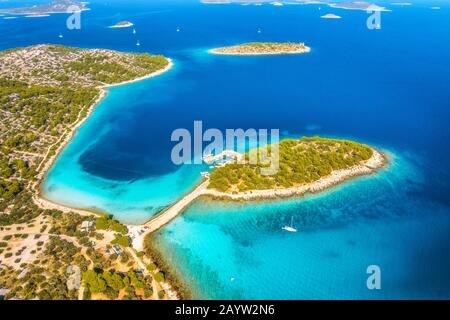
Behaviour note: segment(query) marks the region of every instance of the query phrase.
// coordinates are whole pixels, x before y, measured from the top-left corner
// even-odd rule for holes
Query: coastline
[[[180,271],[167,261],[167,260],[159,247],[158,241],[154,238],[158,235],[155,233],[150,233],[145,242],[143,250],[148,257],[157,265],[158,269],[163,270],[166,280],[166,282],[170,284],[170,290],[175,292],[179,300],[188,300],[193,299],[192,288],[184,281]]]
[[[252,56],[277,55],[296,54],[300,54],[307,53],[311,52],[311,48],[306,46],[305,45],[305,49],[296,50],[292,51],[271,51],[259,53],[260,52],[224,52],[216,51],[221,49],[223,48],[216,48],[208,50],[208,53],[218,55],[222,55],[243,56]]]
[[[239,194],[235,194],[220,192],[206,188],[209,183],[209,178],[198,185],[189,193],[179,200],[166,210],[157,216],[140,226],[134,227],[145,231],[133,239],[133,247],[138,251],[145,251],[148,256],[162,269],[167,271],[168,279],[174,289],[182,299],[193,297],[192,289],[184,280],[182,274],[168,262],[155,240],[158,235],[157,231],[181,214],[196,200],[203,197],[209,198],[213,200],[218,199],[227,201],[268,200],[272,200],[304,195],[307,193],[316,193],[343,183],[348,180],[361,176],[373,174],[385,167],[388,163],[387,155],[382,152],[372,148],[373,153],[372,157],[360,164],[351,168],[337,171],[314,182],[296,187],[284,189],[273,189],[244,192]]]
[[[387,165],[387,157],[381,152],[372,148],[373,153],[372,157],[360,164],[347,169],[339,170],[333,172],[329,175],[311,183],[289,188],[285,188],[261,190],[250,191],[239,193],[233,193],[221,192],[207,188],[209,182],[209,178],[206,179],[184,196],[160,214],[141,225],[132,226],[135,228],[145,230],[141,234],[135,237],[132,242],[132,246],[138,251],[143,251],[146,237],[158,230],[181,214],[197,199],[204,196],[222,200],[239,201],[282,198],[297,196],[301,196],[309,192],[313,194],[342,183],[352,178],[365,175],[369,175],[374,173]]]
[[[49,157],[50,151],[51,153],[55,144],[49,147],[42,161],[39,165],[37,179],[31,186],[32,200],[34,204],[43,209],[54,209],[59,210],[65,213],[73,212],[83,216],[100,216],[102,212],[86,209],[75,208],[57,203],[50,200],[45,197],[42,191],[42,185],[47,175],[64,149],[70,142],[75,135],[77,131],[87,120],[92,114],[101,101],[106,97],[108,93],[107,88],[125,85],[158,76],[170,70],[174,66],[173,59],[166,58],[168,62],[167,66],[159,70],[144,76],[114,84],[106,84],[98,86],[99,94],[93,103],[89,106],[85,115],[80,118],[82,111],[80,111],[79,119],[75,122],[68,132],[63,135],[60,140],[55,143],[58,145],[53,155]],[[180,284],[177,277],[173,277],[169,275],[167,280],[163,289],[167,292],[169,296],[176,297],[177,300],[179,296],[185,297],[189,295],[188,291],[186,286]],[[157,260],[162,262],[162,257]],[[153,252],[152,258],[156,256]],[[125,226],[130,229],[129,225]],[[168,271],[166,275],[170,274]]]
[[[51,168],[52,168],[59,156],[64,149],[72,139],[77,131],[87,120],[102,100],[106,97],[108,93],[107,88],[125,85],[158,76],[170,70],[174,65],[173,60],[167,57],[168,65],[162,69],[141,77],[114,84],[105,84],[97,87],[100,91],[100,92],[96,99],[88,108],[88,110],[84,116],[76,121],[67,133],[66,133],[60,138],[63,139],[58,141],[52,146],[50,146],[43,158],[43,160],[38,167],[37,181],[34,182],[31,187],[32,197],[33,202],[39,207],[43,209],[56,209],[65,212],[75,212],[81,215],[94,215],[98,216],[99,212],[92,211],[85,209],[76,208],[56,203],[45,198],[42,192],[42,184]],[[54,145],[59,145],[54,152],[54,154],[48,158],[50,153]]]
[[[190,192],[162,213],[141,225],[131,225],[132,228],[145,228],[145,233],[133,239],[133,248],[137,251],[145,250],[149,255],[168,276],[167,282],[170,286],[166,290],[173,290],[179,296],[184,297],[191,296],[189,286],[182,281],[182,277],[174,267],[169,264],[160,251],[154,246],[147,248],[145,238],[152,238],[156,231],[184,212],[195,200],[202,196],[224,199],[234,201],[281,198],[302,195],[308,192],[317,192],[341,183],[353,177],[371,174],[386,165],[387,161],[384,155],[377,150],[373,149],[374,153],[371,158],[363,163],[349,169],[337,171],[328,176],[307,185],[285,189],[274,189],[253,191],[236,194],[220,192],[208,189],[209,179],[200,183]],[[98,105],[108,94],[107,88],[124,85],[157,76],[171,69],[174,65],[172,60],[168,57],[168,65],[162,69],[138,78],[114,84],[107,84],[98,86],[99,94],[93,103],[87,107],[87,112],[76,121],[67,133],[62,136],[59,141],[48,149],[39,167],[39,173],[32,187],[33,201],[36,205],[44,209],[55,209],[65,212],[73,212],[83,215],[99,215],[99,212],[76,208],[56,203],[46,199],[42,192],[42,183],[64,149],[75,135],[77,130],[85,123]],[[58,148],[52,150],[56,144]],[[54,150],[54,154],[50,155]]]

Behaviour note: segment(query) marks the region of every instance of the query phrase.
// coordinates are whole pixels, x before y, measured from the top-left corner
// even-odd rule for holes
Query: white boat
[[[61,34],[60,33],[58,37],[60,38],[63,38],[63,35]]]
[[[293,215],[291,218],[291,223],[288,227],[288,225],[282,227],[282,231],[283,230],[290,232],[297,232],[297,229],[294,227],[293,222]]]
[[[178,28],[177,27],[176,32],[180,32],[180,28]]]
[[[136,34],[136,30],[134,28],[133,30],[133,34]]]
[[[140,46],[140,43],[141,42],[137,41],[136,46]]]

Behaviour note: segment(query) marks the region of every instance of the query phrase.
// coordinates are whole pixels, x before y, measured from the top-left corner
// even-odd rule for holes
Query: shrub
[[[165,279],[165,277],[163,273],[161,272],[157,272],[159,273],[156,273],[154,277],[155,281],[160,282],[164,281]]]
[[[115,239],[111,241],[112,244],[116,244],[124,247],[128,247],[132,245],[131,244],[130,240],[127,236],[123,236],[119,234],[115,234]]]
[[[157,269],[157,268],[156,264],[152,263],[151,263],[147,265],[147,268],[149,271],[153,271]]]

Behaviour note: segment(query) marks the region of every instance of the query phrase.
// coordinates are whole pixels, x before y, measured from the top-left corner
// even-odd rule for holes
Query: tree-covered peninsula
[[[300,139],[285,139],[278,143],[279,167],[273,175],[261,175],[261,169],[269,164],[259,163],[253,164],[249,161],[251,153],[259,153],[259,149],[254,149],[244,155],[244,161],[237,163],[229,163],[221,167],[216,168],[210,175],[210,182],[208,188],[224,193],[235,194],[252,191],[263,190],[272,190],[293,188],[313,183],[336,172],[357,167],[363,165],[374,156],[374,152],[379,153],[367,145],[358,143],[353,141],[315,137],[304,137]],[[268,152],[276,149],[269,145]]]

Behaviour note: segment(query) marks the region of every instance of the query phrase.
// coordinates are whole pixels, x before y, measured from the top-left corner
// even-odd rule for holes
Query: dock
[[[221,160],[228,157],[228,158],[232,158],[236,160],[237,162],[241,162],[243,159],[243,155],[240,153],[233,150],[225,150],[220,153],[216,155],[207,155],[203,157],[203,161],[208,164],[211,163]]]

